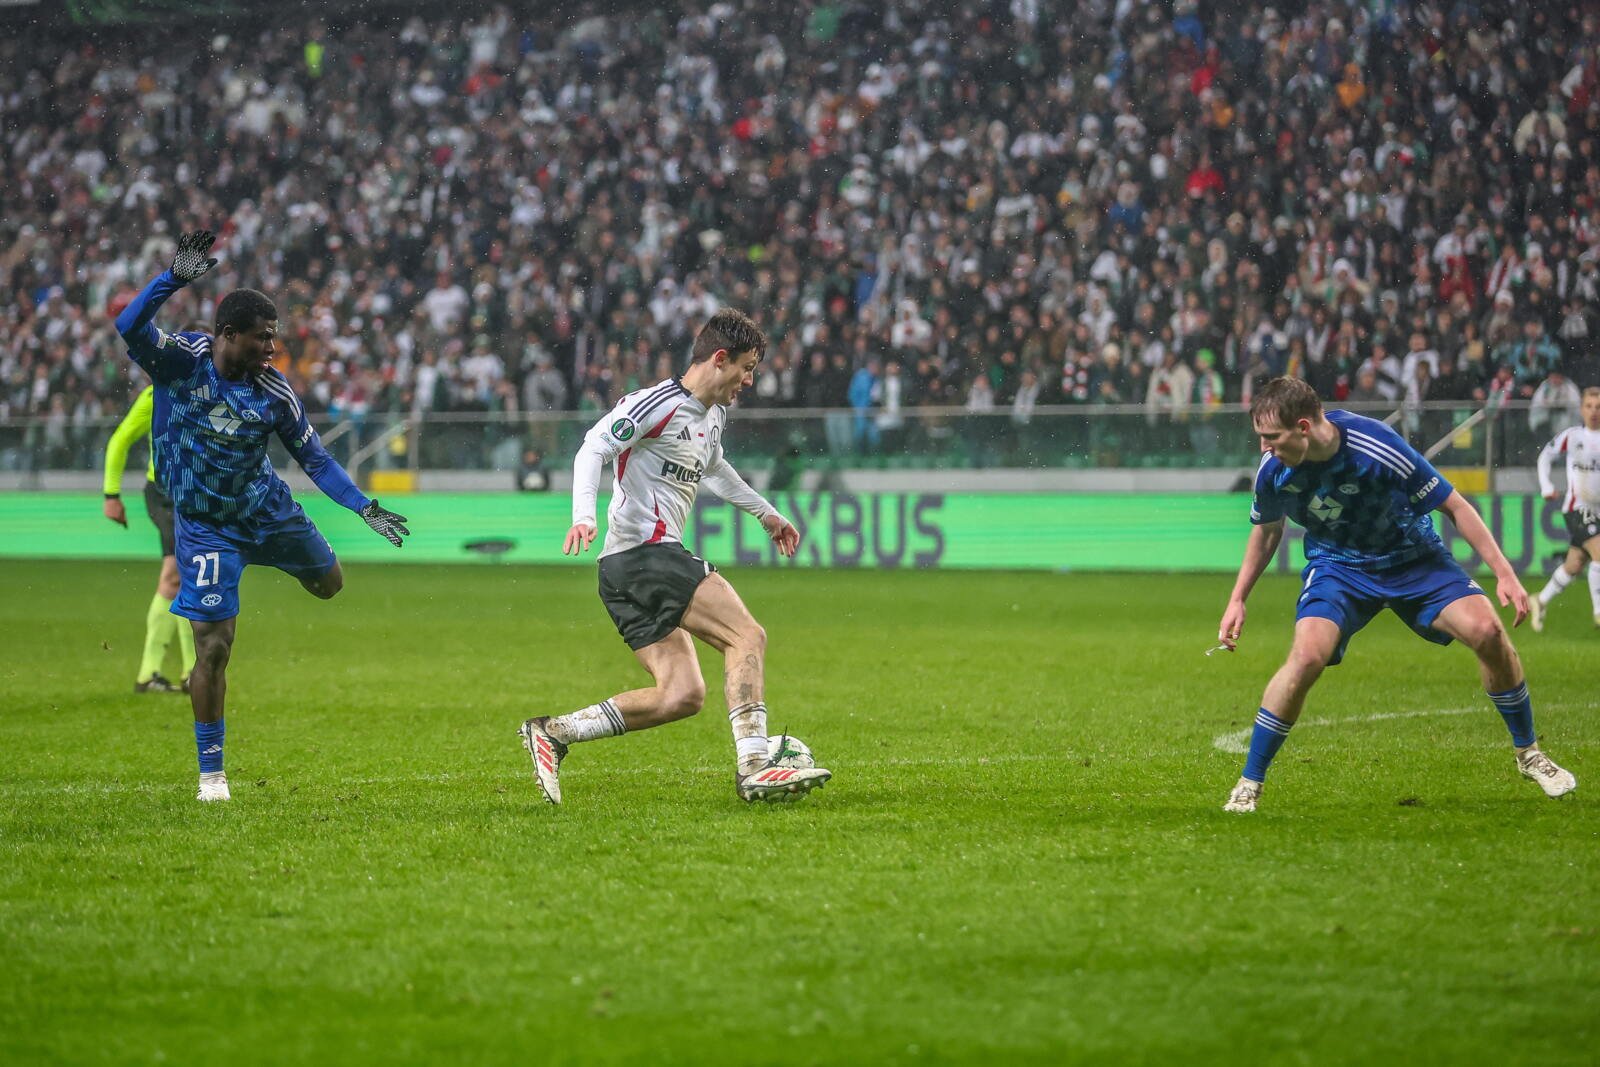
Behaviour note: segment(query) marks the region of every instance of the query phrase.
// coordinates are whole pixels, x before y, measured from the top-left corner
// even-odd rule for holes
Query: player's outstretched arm
[[[1235,649],[1246,619],[1246,601],[1255,584],[1275,555],[1283,537],[1284,523],[1282,519],[1253,526],[1248,539],[1243,560],[1226,609],[1219,625],[1218,641],[1230,651]]]
[[[215,266],[217,260],[207,256],[214,238],[208,230],[180,236],[178,251],[170,268],[151,281],[117,316],[116,327],[129,348],[129,356],[157,381],[182,380],[192,372],[199,358],[182,340],[157,329],[153,323],[157,311],[171,295]]]
[[[598,531],[596,516],[599,485],[605,463],[608,458],[607,451],[592,433],[584,440],[574,461],[572,500],[572,524],[564,540],[563,555],[580,555],[593,543]]]
[[[1530,610],[1529,597],[1514,569],[1473,505],[1457,491],[1452,490],[1439,509],[1449,517],[1463,537],[1496,577],[1498,599],[1501,606],[1514,606],[1515,614],[1513,627],[1519,626],[1527,617]]]
[[[273,427],[291,455],[323,493],[343,506],[359,514],[370,527],[397,547],[402,547],[402,536],[410,536],[405,517],[385,509],[362,493],[341,465],[327,452],[315,430],[311,427],[297,396],[282,374],[269,366],[257,378],[257,382],[277,399],[278,416]]]
[[[572,524],[564,540],[563,555],[579,555],[590,546],[597,535],[597,502],[600,483],[605,465],[636,445],[637,426],[625,412],[630,397],[624,397],[610,412],[594,424],[586,434],[574,460],[572,495]]]
[[[732,505],[757,518],[782,555],[793,556],[798,547],[800,537],[796,528],[765,498],[751,487],[719,451],[712,459],[704,473],[701,484]]]

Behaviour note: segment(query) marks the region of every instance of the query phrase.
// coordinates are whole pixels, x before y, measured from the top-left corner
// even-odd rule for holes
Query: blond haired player
[[[723,499],[756,517],[783,555],[792,557],[800,541],[796,528],[739,476],[722,454],[728,404],[749,384],[766,347],[766,337],[744,313],[726,308],[714,313],[694,340],[690,366],[684,374],[627,395],[588,432],[574,464],[573,523],[562,546],[565,554],[580,554],[597,537],[596,500],[603,467],[609,461],[616,469],[607,533],[599,559],[600,596],[622,636],[654,682],[565,715],[527,719],[519,730],[545,799],[560,804],[559,768],[571,745],[657,726],[696,714],[707,694],[692,638],[697,637],[725,656],[725,697],[737,755],[735,790],[742,800],[787,800],[823,785],[832,775],[827,769],[779,767],[769,764],[764,683],[765,633],[727,581],[709,563],[691,554],[681,543],[699,486],[707,485]]]
[[[1553,798],[1576,789],[1576,778],[1541,752],[1534,729],[1531,699],[1519,656],[1484,590],[1450,555],[1432,523],[1432,511],[1445,513],[1496,577],[1499,603],[1516,608],[1515,626],[1527,615],[1528,594],[1479,514],[1422,455],[1384,423],[1346,411],[1325,411],[1314,389],[1301,379],[1279,377],[1265,383],[1252,399],[1249,413],[1264,455],[1256,476],[1251,532],[1236,583],[1219,626],[1219,638],[1227,649],[1235,648],[1246,619],[1246,599],[1280,544],[1287,519],[1303,527],[1306,560],[1291,651],[1264,691],[1255,721],[1245,766],[1223,809],[1230,812],[1255,812],[1270,765],[1302,711],[1307,695],[1324,670],[1341,662],[1353,636],[1385,609],[1395,612],[1418,636],[1442,646],[1458,639],[1476,655],[1484,688],[1510,733],[1518,770]]]

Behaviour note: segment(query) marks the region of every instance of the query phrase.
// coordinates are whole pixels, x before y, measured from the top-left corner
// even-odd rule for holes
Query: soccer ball
[[[792,736],[786,734],[768,737],[768,751],[769,761],[773,766],[796,769],[807,769],[815,767],[815,761],[811,751],[805,743]]]

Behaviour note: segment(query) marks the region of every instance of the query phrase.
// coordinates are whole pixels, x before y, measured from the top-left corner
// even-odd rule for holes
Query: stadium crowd
[[[25,32],[1,41],[0,416],[43,415],[62,428],[123,408],[135,383],[110,319],[170,256],[177,229],[216,228],[221,267],[173,308],[204,328],[221,293],[244,284],[273,294],[282,312],[283,367],[314,409],[357,420],[382,411],[591,411],[671,371],[697,323],[724,301],[751,310],[773,339],[749,404],[855,410],[858,440],[875,440],[907,407],[938,404],[1027,415],[1036,405],[1128,403],[1175,416],[1245,399],[1269,375],[1301,374],[1326,396],[1351,401],[1532,399],[1554,429],[1600,370],[1600,14],[1574,3],[1156,3],[1030,0],[952,3],[722,0],[555,24],[498,8],[336,27],[302,21],[235,34],[169,27],[159,48],[88,37],[46,48]]]

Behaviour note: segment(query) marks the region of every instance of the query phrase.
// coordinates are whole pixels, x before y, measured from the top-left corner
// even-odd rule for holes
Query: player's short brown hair
[[[1320,417],[1322,406],[1321,401],[1314,389],[1302,379],[1287,377],[1277,377],[1269,381],[1256,392],[1251,402],[1250,413],[1253,425],[1269,418],[1283,429],[1291,429],[1301,419],[1315,420]]]
[[[1581,394],[1583,399],[1587,399],[1591,397],[1600,397],[1600,386],[1591,386],[1585,388]]]
[[[756,351],[758,359],[764,354],[767,343],[766,335],[747,315],[737,309],[725,307],[715,312],[698,333],[693,344],[691,362],[698,363],[710,359],[716,351],[723,350],[736,355]]]

